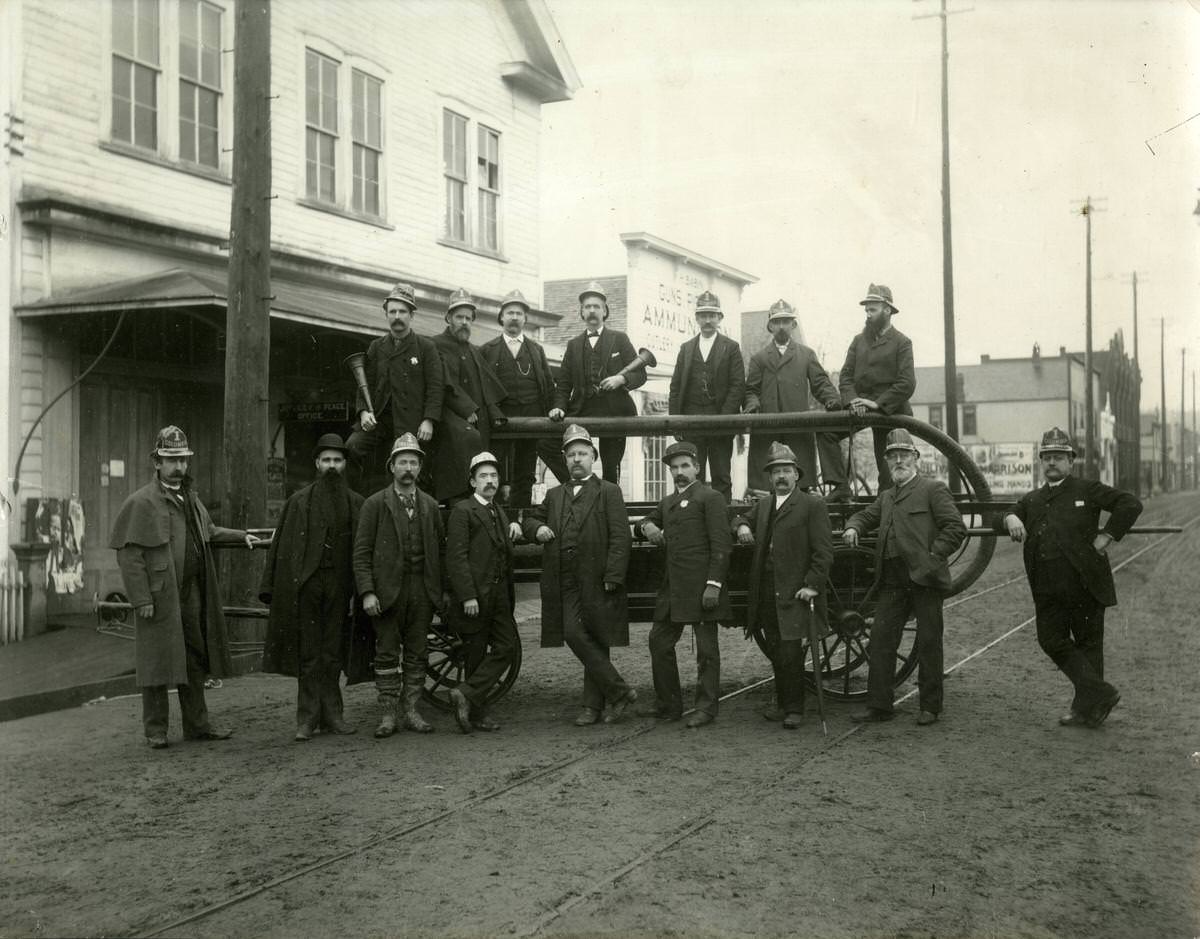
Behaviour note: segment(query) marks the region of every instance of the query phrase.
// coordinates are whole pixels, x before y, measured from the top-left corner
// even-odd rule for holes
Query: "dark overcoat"
[[[948,591],[952,585],[947,558],[966,540],[967,532],[960,513],[945,483],[919,475],[908,483],[884,490],[871,505],[851,516],[844,527],[856,529],[861,536],[878,528],[878,539],[875,562],[877,583],[882,576],[885,545],[888,531],[893,528],[898,548],[906,563],[910,579],[915,583]]]
[[[431,339],[442,360],[445,387],[440,424],[435,434],[431,465],[436,499],[443,500],[464,492],[468,487],[468,469],[471,458],[490,447],[490,435],[493,422],[504,418],[498,404],[506,394],[504,387],[485,360],[478,347],[458,341],[448,329]],[[479,375],[479,388],[472,390],[468,370],[472,362]],[[473,413],[478,415],[473,426],[466,421]]]
[[[711,391],[721,414],[736,414],[740,412],[745,394],[746,374],[739,343],[721,333],[717,333],[709,354],[709,364],[714,380]],[[686,391],[693,366],[702,363],[699,350],[699,335],[681,344],[670,383],[669,398],[669,414],[683,414]]]
[[[402,547],[410,520],[400,504],[394,485],[390,485],[366,498],[362,507],[354,540],[353,563],[355,582],[360,598],[369,593],[375,593],[382,610],[388,610],[395,604],[403,585],[403,558]],[[424,555],[424,586],[428,597],[435,610],[442,610],[445,585],[442,562],[445,539],[445,532],[440,511],[435,500],[422,490],[416,489],[416,512],[421,524]]]
[[[657,598],[653,616],[656,621],[691,623],[730,620],[732,616],[727,582],[732,543],[727,507],[724,497],[705,483],[697,481],[682,493],[673,492],[659,502],[640,524],[651,522],[663,530],[666,538],[665,552],[664,581]],[[721,583],[718,605],[715,610],[703,610],[702,596],[709,580]]]
[[[537,385],[539,400],[538,406],[544,417],[553,406],[554,392],[554,379],[543,346],[526,335],[523,339],[525,347],[529,354],[532,365],[532,373]],[[493,373],[497,372],[501,355],[511,356],[502,334],[490,340],[481,347],[480,351],[484,360]]]
[[[625,376],[626,385],[616,391],[595,393],[590,389],[587,368],[588,340],[586,330],[567,341],[555,388],[554,407],[562,409],[568,417],[579,415],[587,402],[589,416],[636,416],[636,407],[629,393],[646,382],[645,369],[634,370]],[[615,376],[638,355],[627,335],[621,331],[605,327],[597,340],[595,352],[601,357],[600,378]]]
[[[852,340],[839,376],[839,391],[843,402],[848,404],[854,397],[864,397],[876,401],[882,413],[912,415],[912,411],[909,401],[916,388],[916,381],[911,340],[892,326],[880,336],[871,339],[865,332],[859,334]]]
[[[456,504],[451,510],[446,527],[446,569],[452,601],[446,610],[448,624],[459,633],[471,633],[487,627],[492,621],[487,612],[497,603],[505,603],[510,614],[515,606],[515,593],[512,572],[513,549],[508,530],[509,520],[502,507],[494,503],[499,517],[499,533],[493,525],[489,510],[472,495]],[[469,617],[464,614],[461,604],[470,599],[478,600],[481,612],[477,617]]]
[[[813,410],[818,405],[825,409],[841,408],[841,400],[828,375],[817,359],[815,352],[806,346],[790,340],[785,353],[781,357],[773,341],[751,356],[746,385],[745,410],[766,413],[778,413]],[[814,434],[810,432],[788,434],[767,431],[752,434],[749,461],[750,483],[755,488],[770,489],[769,483],[761,469],[771,442],[777,440],[785,443],[794,450],[801,473],[802,486],[814,485],[817,480]]]
[[[1024,523],[1027,533],[1023,548],[1024,563],[1031,586],[1036,593],[1036,560],[1041,538],[1052,538],[1078,573],[1087,590],[1101,606],[1114,606],[1117,601],[1109,558],[1093,549],[1093,540],[1102,531],[1119,542],[1140,515],[1143,507],[1139,499],[1131,493],[1115,489],[1100,482],[1068,475],[1057,487],[1045,485],[1021,498],[1012,511]],[[1102,529],[1099,524],[1101,510],[1112,513]]]
[[[573,507],[580,528],[576,564],[578,572],[583,621],[586,631],[604,647],[629,645],[629,632],[626,578],[632,543],[627,511],[619,485],[592,476],[584,485]],[[535,544],[537,529],[546,524],[555,534],[556,538],[543,546],[541,584],[541,647],[558,647],[564,643],[563,601],[561,590],[562,554],[560,537],[563,529],[566,506],[572,497],[569,483],[549,489],[543,503],[526,512],[523,527],[526,539]],[[618,589],[610,593],[604,590],[604,582],[618,584]]]
[[[391,414],[391,432],[396,436],[406,432],[416,433],[420,423],[427,419],[436,424],[442,417],[444,386],[442,361],[430,339],[411,331],[400,343],[394,342],[390,334],[375,339],[368,346],[364,364],[365,375],[377,419],[381,419],[385,410]],[[356,415],[367,406],[360,389],[356,399]]]
[[[774,492],[761,498],[751,512],[734,520],[733,531],[743,524],[749,526],[755,538],[754,554],[748,588],[748,625],[760,623],[762,604],[775,603],[781,637],[786,640],[805,639],[810,612],[808,603],[795,598],[800,588],[807,587],[820,592],[814,602],[821,622],[827,622],[825,592],[833,558],[833,546],[830,520],[824,500],[796,488],[775,513],[769,544],[766,536],[775,501]],[[774,596],[765,596],[762,591],[768,548],[773,562]]]
[[[316,573],[321,557],[321,551],[309,549],[310,534],[314,540],[321,537],[320,529],[309,532],[310,506],[314,484],[310,484],[290,496],[284,505],[269,549],[267,562],[260,582],[259,599],[270,607],[262,664],[263,672],[299,676],[299,599],[301,587]],[[345,633],[343,668],[352,684],[373,678],[370,668],[370,657],[363,648],[370,638],[347,609],[343,622]],[[346,496],[349,506],[350,529],[332,533],[332,546],[344,566],[345,589],[348,596],[353,596],[352,549],[364,497],[347,487]]]
[[[172,539],[171,498],[155,478],[126,498],[117,515],[110,538],[110,547],[117,549],[117,559],[128,600],[134,608],[154,603],[154,615],[149,619],[137,618],[135,637],[136,682],[139,687],[188,685],[187,659],[181,614],[179,577],[184,567],[185,535]],[[223,678],[233,674],[225,620],[210,542],[243,542],[246,532],[215,526],[199,498],[190,490],[185,488],[185,509],[191,513],[202,540],[205,594],[203,608],[209,670],[211,677]]]

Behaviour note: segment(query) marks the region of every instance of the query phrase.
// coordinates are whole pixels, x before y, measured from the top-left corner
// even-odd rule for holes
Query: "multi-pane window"
[[[179,155],[182,160],[217,168],[219,164],[219,115],[221,92],[221,10],[203,0],[179,0],[179,59],[180,77],[179,130],[180,136]]]
[[[462,242],[467,241],[466,224],[467,157],[467,119],[449,110],[443,110],[443,148],[446,191],[445,235],[450,240]]]
[[[335,60],[307,48],[306,53],[306,186],[308,197],[327,202],[336,202],[336,152],[338,136],[338,64]]]
[[[665,436],[646,436],[642,438],[643,446],[644,496],[647,501],[658,501],[665,497],[668,492],[669,471],[661,459],[667,445]]]
[[[380,216],[380,179],[382,156],[382,82],[356,69],[352,71],[352,148],[353,180],[351,206],[355,211]]]
[[[943,405],[929,405],[929,424],[940,430],[943,428]]]
[[[494,251],[499,251],[498,209],[500,193],[500,173],[499,134],[479,124],[478,129],[477,155],[478,177],[478,245]]]
[[[159,52],[159,15],[158,0],[113,0],[112,109],[112,136],[115,141],[153,150],[157,148]]]
[[[977,414],[975,405],[964,405],[962,411],[962,434],[966,436],[969,435],[977,435]]]

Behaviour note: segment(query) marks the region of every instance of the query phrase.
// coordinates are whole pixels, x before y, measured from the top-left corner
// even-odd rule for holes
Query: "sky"
[[[619,232],[647,231],[760,277],[745,293],[743,309],[761,309],[783,296],[799,309],[802,329],[828,369],[839,368],[848,343],[863,324],[859,302],[871,282],[890,285],[901,311],[895,322],[914,342],[917,365],[943,364],[940,99],[940,25],[938,0],[546,0],[583,84],[572,100],[543,108],[542,272],[545,279],[624,273],[625,260]],[[1200,0],[954,0],[949,4],[950,147],[957,361],[1029,356],[1036,341],[1046,355],[1085,347],[1086,224],[1078,209],[1089,194],[1093,200],[1093,348],[1102,350],[1119,328],[1132,355],[1132,271],[1139,271],[1138,304],[1144,411],[1159,398],[1159,318],[1164,318],[1168,409],[1179,408],[1180,348],[1187,348],[1187,408],[1191,407],[1191,371],[1200,369],[1200,165]]]

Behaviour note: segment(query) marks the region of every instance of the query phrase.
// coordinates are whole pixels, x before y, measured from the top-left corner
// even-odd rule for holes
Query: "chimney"
[[[987,364],[990,360],[990,355],[986,354],[981,354],[980,359],[982,364]]]

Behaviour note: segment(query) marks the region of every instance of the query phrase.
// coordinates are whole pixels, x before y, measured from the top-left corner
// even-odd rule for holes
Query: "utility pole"
[[[1135,269],[1131,275],[1133,306],[1133,358],[1135,371],[1134,394],[1134,409],[1136,425],[1136,433],[1134,437],[1134,494],[1140,496],[1141,464],[1140,399],[1142,378],[1140,369],[1139,346],[1138,313],[1138,273]]]
[[[1165,318],[1159,318],[1160,326],[1160,381],[1161,437],[1162,490],[1165,494],[1168,490],[1169,467],[1168,462],[1168,421],[1166,405],[1165,356]]]
[[[1179,424],[1180,430],[1179,465],[1180,469],[1179,482],[1180,490],[1187,488],[1186,462],[1185,458],[1186,454],[1184,443],[1184,433],[1186,425],[1185,393],[1186,387],[1186,346],[1180,349],[1181,355],[1180,419]]]
[[[1193,488],[1200,488],[1200,440],[1197,436],[1196,389],[1196,373],[1193,369],[1192,376],[1192,420],[1193,442],[1193,472],[1192,476]]]
[[[1094,407],[1092,334],[1092,243],[1091,232],[1092,202],[1089,194],[1080,212],[1086,219],[1086,269],[1085,362],[1085,476],[1090,479],[1095,477],[1095,430]]]
[[[224,513],[227,526],[237,528],[261,527],[266,518],[268,399],[271,284],[270,263],[271,234],[270,31],[270,0],[247,0],[235,6],[234,147],[226,335],[224,423]],[[254,593],[251,564],[231,564],[228,581],[234,602],[241,602]]]

